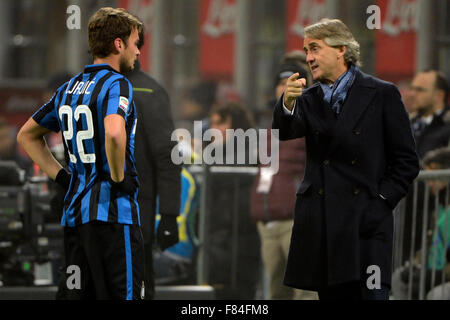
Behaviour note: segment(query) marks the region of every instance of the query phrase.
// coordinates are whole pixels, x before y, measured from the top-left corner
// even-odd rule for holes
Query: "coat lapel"
[[[319,85],[317,83],[315,86],[310,88],[312,94],[306,97],[306,101],[308,105],[308,116],[314,118],[313,124],[317,125],[316,129],[322,134],[326,136],[331,136],[331,131],[336,121],[336,117],[331,107],[324,102],[323,97],[323,93]]]
[[[331,142],[327,154],[331,154],[340,144],[342,135],[341,132],[345,130],[353,129],[364,112],[370,104],[376,92],[375,87],[371,82],[369,78],[365,77],[364,74],[358,71],[353,85],[352,86],[344,103],[341,114],[338,116],[336,124],[331,131]]]

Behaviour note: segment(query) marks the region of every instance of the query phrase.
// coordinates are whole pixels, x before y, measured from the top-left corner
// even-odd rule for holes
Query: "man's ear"
[[[116,38],[114,41],[114,46],[117,53],[118,51],[118,53],[124,48],[124,44],[121,38]]]
[[[348,47],[344,46],[339,46],[338,48],[337,46],[338,51],[338,55],[339,59],[340,57],[344,57],[344,56],[346,52],[346,48]]]

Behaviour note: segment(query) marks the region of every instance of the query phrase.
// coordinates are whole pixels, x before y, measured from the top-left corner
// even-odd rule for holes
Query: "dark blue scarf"
[[[357,72],[360,69],[352,63],[349,68],[331,87],[327,84],[320,82],[320,85],[323,91],[324,95],[324,101],[328,103],[337,115],[341,112],[342,105],[344,104],[347,94],[353,83]]]

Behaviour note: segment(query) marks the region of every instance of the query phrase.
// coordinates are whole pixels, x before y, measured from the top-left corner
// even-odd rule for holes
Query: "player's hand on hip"
[[[122,192],[126,194],[131,195],[135,193],[139,187],[139,183],[136,174],[125,173],[124,178],[123,180],[119,182],[115,182],[110,178],[111,189],[117,192]]]
[[[295,73],[289,77],[286,84],[286,88],[284,94],[284,104],[290,111],[294,107],[294,103],[296,99],[302,95],[302,91],[306,86],[306,79],[304,78],[297,78],[299,77],[299,73]]]

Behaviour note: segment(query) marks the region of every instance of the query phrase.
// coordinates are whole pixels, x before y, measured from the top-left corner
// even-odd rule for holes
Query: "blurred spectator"
[[[209,273],[209,283],[215,287],[218,299],[254,299],[258,283],[260,279],[260,243],[255,224],[250,217],[250,196],[254,177],[249,175],[223,174],[215,174],[208,177],[209,186],[207,200],[207,211],[209,223],[207,228],[208,244],[205,248]],[[228,142],[225,136],[225,129],[241,129],[246,130],[253,127],[253,120],[249,112],[241,105],[234,103],[229,103],[212,109],[210,116],[211,128],[221,130],[223,137],[222,142],[213,141],[225,150]],[[249,165],[249,150],[248,145],[245,149],[246,155],[246,165]],[[233,156],[236,161],[237,152]]]
[[[448,198],[447,188],[450,182],[443,180],[431,180],[427,182],[432,196],[438,197],[439,206],[428,211],[431,217],[427,234],[426,248],[417,251],[413,260],[407,262],[393,273],[392,282],[392,293],[396,300],[403,300],[408,298],[408,286],[410,274],[410,265],[412,262],[412,299],[416,299],[419,297],[421,260],[422,250],[426,250],[427,262],[426,260],[427,269],[425,275],[425,292],[429,292],[426,298],[433,299],[450,299],[450,266],[449,262],[450,246],[450,206],[448,206]],[[447,147],[428,152],[423,160],[423,164],[426,170],[433,170],[450,169],[450,148]],[[436,269],[434,286],[432,282],[432,268]],[[440,283],[442,279],[442,273],[445,273],[445,278],[447,282],[444,284]]]
[[[309,68],[308,64],[306,61],[306,55],[304,51],[300,50],[292,50],[283,55],[282,60],[281,58],[280,64],[290,65],[295,64],[300,65],[303,69],[307,71],[305,75],[305,77],[307,80],[307,84],[311,85],[313,80],[312,79],[311,74],[308,72]]]
[[[181,120],[190,122],[198,120],[198,121],[202,120],[207,128],[208,116],[211,109],[216,103],[217,84],[213,81],[207,80],[200,83],[190,88],[182,104],[181,115]]]
[[[402,97],[402,100],[409,115],[410,119],[413,119],[417,114],[417,110],[414,108],[418,106],[417,105],[413,103],[413,91],[411,88],[411,79],[407,80],[401,81],[397,84],[399,90]]]
[[[447,80],[443,74],[434,70],[430,70],[423,72],[419,72],[414,78],[411,85],[411,96],[413,109],[417,111],[417,116],[412,119],[412,123],[418,155],[421,159],[428,151],[449,145],[450,133],[450,109],[447,104],[449,88]]]
[[[27,175],[32,173],[32,162],[30,159],[23,156],[19,153],[16,138],[17,133],[15,129],[9,125],[5,119],[0,118],[0,161],[12,161],[16,162],[19,167],[25,171]]]
[[[283,282],[292,231],[296,195],[296,191],[303,177],[306,159],[305,142],[304,138],[279,142],[279,172],[272,172],[269,167],[260,165],[260,170],[253,186],[251,201],[251,210],[252,218],[258,222],[258,227],[262,248],[262,257],[265,268],[269,276],[270,286],[270,299],[306,299],[317,299],[316,293],[304,290],[299,290],[285,286]],[[307,70],[293,59],[282,59],[289,62],[281,64],[277,71],[274,84],[275,99],[272,106],[271,115],[276,100],[280,98],[285,89],[287,79],[294,73],[299,73],[301,78],[307,78]],[[267,147],[271,147],[271,130],[268,130]]]

